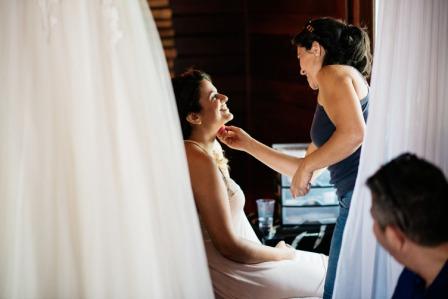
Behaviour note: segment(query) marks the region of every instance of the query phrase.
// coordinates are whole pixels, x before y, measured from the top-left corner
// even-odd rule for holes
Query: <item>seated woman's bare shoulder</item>
[[[195,144],[187,142],[185,142],[185,148],[187,157],[188,165],[189,163],[190,172],[198,172],[198,171],[202,172],[205,170],[211,171],[216,166],[214,161],[212,157],[206,151],[199,147]]]

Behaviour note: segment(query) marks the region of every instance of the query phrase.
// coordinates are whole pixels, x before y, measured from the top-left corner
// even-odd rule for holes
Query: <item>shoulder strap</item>
[[[217,165],[217,167],[220,173],[225,184],[227,190],[230,197],[234,194],[233,193],[229,186],[228,178],[227,177],[221,168]],[[210,156],[210,153],[201,145],[197,142],[192,140],[184,140],[185,143],[188,143],[196,145],[199,148],[205,153]]]
[[[184,140],[184,143],[188,143],[193,144],[197,146],[199,148],[205,153],[208,155],[210,155],[210,153],[201,145],[197,142],[192,140]]]

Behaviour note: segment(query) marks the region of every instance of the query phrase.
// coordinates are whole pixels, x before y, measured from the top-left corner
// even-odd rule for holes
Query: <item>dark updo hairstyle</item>
[[[310,51],[313,41],[317,41],[326,51],[323,63],[323,66],[328,65],[337,64],[353,66],[366,78],[370,77],[372,56],[370,49],[370,41],[367,33],[364,28],[360,28],[353,25],[348,25],[341,21],[328,17],[313,20],[309,20],[302,31],[295,36],[292,41],[294,45],[303,47]]]
[[[200,96],[200,85],[202,80],[207,80],[211,82],[210,76],[201,70],[190,69],[173,78],[172,81],[180,122],[183,136],[184,139],[188,139],[191,134],[191,125],[186,119],[189,113],[197,113],[201,111],[201,107],[199,102]]]

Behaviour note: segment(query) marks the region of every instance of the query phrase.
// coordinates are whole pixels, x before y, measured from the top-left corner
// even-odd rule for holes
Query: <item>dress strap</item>
[[[227,177],[221,168],[217,165],[216,165],[219,171],[220,172],[226,187],[228,193],[230,197],[232,196],[234,192],[230,189],[229,182]],[[196,145],[199,148],[205,153],[210,156],[215,160],[217,159],[212,155],[199,143],[195,141],[191,140],[184,140],[184,143],[188,143]],[[215,162],[216,164],[216,161]]]
[[[199,148],[204,152],[209,155],[211,154],[199,143],[195,141],[191,140],[184,140],[184,143],[188,143],[193,144],[197,146]]]

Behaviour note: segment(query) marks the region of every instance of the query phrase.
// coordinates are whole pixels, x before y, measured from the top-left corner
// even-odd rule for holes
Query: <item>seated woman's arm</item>
[[[236,235],[232,226],[232,219],[227,191],[221,174],[212,158],[200,150],[193,146],[186,146],[190,175],[192,183],[195,202],[201,218],[214,245],[223,256],[240,263],[255,263],[294,258],[295,254],[294,250],[290,248],[274,248],[258,244],[244,239]]]

